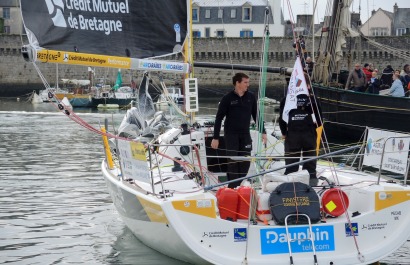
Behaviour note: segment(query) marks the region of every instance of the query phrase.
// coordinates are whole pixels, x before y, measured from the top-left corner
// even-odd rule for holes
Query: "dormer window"
[[[222,19],[223,17],[223,9],[218,9],[218,19]]]
[[[197,7],[195,8],[193,8],[192,11],[192,21],[195,22],[199,22],[199,8]]]
[[[211,16],[211,10],[210,9],[206,9],[205,12],[205,18],[209,19]]]
[[[236,9],[234,8],[232,9],[231,10],[231,16],[229,17],[233,18],[236,18]]]
[[[251,17],[252,11],[252,7],[248,6],[244,6],[242,9],[242,21],[246,22],[250,22],[252,19],[252,15]]]

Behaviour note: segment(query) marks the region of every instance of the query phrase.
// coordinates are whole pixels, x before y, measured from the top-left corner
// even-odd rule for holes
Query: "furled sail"
[[[185,66],[177,65],[164,65],[141,59],[159,57],[181,52],[185,40],[188,35],[188,25],[189,9],[188,0],[75,0],[44,0],[40,1],[26,0],[20,0],[23,21],[30,44],[30,49],[35,49],[36,54],[30,56],[39,61],[90,65],[94,66],[165,71],[169,70],[186,71]],[[46,53],[44,50],[51,51]]]

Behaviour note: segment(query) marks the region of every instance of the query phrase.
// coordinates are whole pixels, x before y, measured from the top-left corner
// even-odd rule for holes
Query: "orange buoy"
[[[221,220],[222,219],[230,220],[232,221],[236,221],[237,219],[238,198],[238,194],[237,190],[223,187],[218,190],[216,194],[217,199],[218,203],[218,207]]]
[[[347,194],[343,191],[339,189],[333,188],[330,189],[325,191],[324,191],[321,197],[323,198],[321,200],[323,211],[332,216],[336,217],[342,215],[347,209],[349,205],[349,200]]]

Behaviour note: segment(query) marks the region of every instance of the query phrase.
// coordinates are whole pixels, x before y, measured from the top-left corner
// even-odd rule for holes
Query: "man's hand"
[[[263,144],[265,144],[266,146],[267,140],[267,134],[265,133],[266,134],[262,134],[262,140]]]
[[[211,146],[213,149],[217,149],[219,145],[219,140],[217,139],[212,139]]]

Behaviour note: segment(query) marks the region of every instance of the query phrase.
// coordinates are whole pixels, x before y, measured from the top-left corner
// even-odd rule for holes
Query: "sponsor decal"
[[[247,228],[235,228],[234,231],[234,242],[239,242],[246,241],[247,239]]]
[[[184,64],[180,63],[174,63],[162,62],[149,60],[140,60],[139,64],[139,68],[141,69],[150,70],[172,71],[183,72],[184,70]]]
[[[110,35],[113,32],[122,32],[123,24],[121,19],[121,15],[129,14],[130,13],[128,0],[117,1],[107,0],[45,0],[50,17],[55,27],[69,28],[77,30],[82,30],[98,32],[102,32],[106,35]],[[117,19],[108,19],[106,14],[113,14]]]
[[[315,248],[316,252],[335,251],[334,226],[324,225],[326,226],[312,226],[312,235],[310,234],[310,230],[308,226],[304,226],[290,227],[288,236],[285,228],[263,229],[260,230],[261,255],[289,253],[288,244],[288,238],[291,242],[292,253],[309,252],[313,252],[313,248],[311,242],[308,238],[313,237],[315,244]]]
[[[380,230],[385,229],[388,224],[386,223],[373,223],[369,224],[363,224],[361,229],[364,230]]]
[[[353,223],[349,224],[350,223],[345,223],[345,231],[346,237],[357,236],[359,235],[358,229],[358,225],[357,223]]]
[[[225,238],[229,235],[229,231],[212,231],[208,232],[203,232],[203,233],[202,237],[215,238]]]

